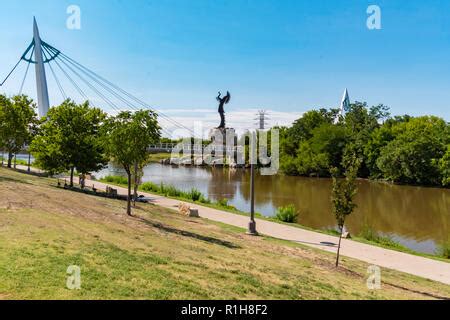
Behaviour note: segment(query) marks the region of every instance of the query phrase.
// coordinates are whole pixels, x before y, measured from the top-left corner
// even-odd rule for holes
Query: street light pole
[[[27,167],[28,165],[27,170],[27,172],[30,173],[31,171],[31,154],[29,150],[28,152],[28,162]]]
[[[250,143],[250,150],[251,148],[249,155],[251,173],[250,182],[251,205],[250,211],[251,215],[249,224],[247,234],[255,236],[259,235],[256,229],[255,212],[254,208],[255,202],[255,162],[256,158],[255,156],[256,150],[253,149],[256,148],[255,136],[253,132],[252,134],[252,139],[253,143]]]

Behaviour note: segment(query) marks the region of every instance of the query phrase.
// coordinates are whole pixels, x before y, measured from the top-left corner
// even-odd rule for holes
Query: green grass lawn
[[[246,236],[244,230],[203,219],[187,218],[174,211],[147,204],[139,204],[131,218],[125,215],[126,202],[86,195],[57,188],[55,180],[30,176],[0,167],[0,299],[421,299],[450,297],[450,286],[386,269],[382,269],[382,289],[370,291],[366,285],[368,264],[344,257],[340,269],[334,269],[334,255],[289,242],[263,237]],[[66,289],[67,269],[71,264],[81,267],[81,290]]]

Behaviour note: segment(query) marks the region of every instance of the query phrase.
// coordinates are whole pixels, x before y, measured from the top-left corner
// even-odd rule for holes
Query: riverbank
[[[265,237],[246,236],[243,229],[206,219],[196,219],[183,216],[171,209],[150,204],[139,204],[134,211],[134,217],[126,217],[125,202],[92,196],[56,188],[56,179],[40,178],[0,168],[0,191],[3,196],[0,201],[0,299],[437,299],[450,298],[450,286],[387,269],[382,270],[381,290],[369,290],[366,285],[368,264],[354,259],[344,257],[340,269],[334,269],[334,254],[306,247],[302,244]],[[71,264],[81,267],[81,290],[66,289],[67,269]]]
[[[148,192],[179,200],[186,201],[215,209],[222,210],[239,215],[248,216],[250,213],[239,210],[227,203],[229,202],[225,199],[214,202],[195,189],[188,191],[182,191],[172,186],[163,184],[158,185],[150,182],[146,182],[139,187],[140,192]],[[389,237],[383,236],[368,227],[361,234],[351,235],[351,240],[384,248],[446,262],[450,262],[448,254],[449,249],[447,247],[439,248],[443,252],[438,252],[434,255],[418,252],[408,248],[400,244]],[[297,223],[288,223],[278,220],[273,217],[269,217],[265,216],[260,213],[255,214],[260,219],[280,224],[291,226],[298,228],[334,236],[338,235],[337,231],[331,229],[327,230],[314,229]],[[108,176],[99,180],[99,181],[117,186],[126,187],[127,183],[126,178],[119,176]],[[192,198],[191,194],[196,194],[196,199]]]
[[[345,256],[357,259],[383,267],[405,272],[450,284],[450,263],[436,259],[430,259],[418,255],[414,255],[357,242],[345,238],[342,243],[341,254]],[[292,241],[323,250],[334,253],[336,252],[337,237],[292,226],[273,222],[262,219],[257,219],[258,231],[265,235],[284,240]],[[228,224],[242,228],[246,228],[248,224],[248,217],[223,210],[220,210],[197,204],[194,206],[199,209],[200,216],[212,220]],[[181,201],[160,196],[156,196],[149,193],[142,193],[146,196],[152,198],[152,203],[161,206],[168,208],[173,208],[177,207]],[[90,181],[89,184],[95,184],[96,187],[106,188],[108,185],[97,181]],[[122,187],[117,187],[118,191],[123,194],[126,194],[126,189]]]
[[[395,185],[364,180],[357,180],[358,192],[355,199],[357,206],[354,212],[346,221],[347,230],[353,235],[360,235],[369,227],[382,237],[389,238],[412,250],[425,254],[435,255],[441,247],[450,242],[450,213],[448,209],[450,205],[450,190],[439,188],[427,188]],[[279,175],[271,176],[263,176],[257,173],[255,177],[255,210],[266,216],[273,216],[278,208],[294,204],[299,212],[299,224],[315,230],[332,230],[337,228],[331,205],[331,180],[324,178],[308,178]],[[162,183],[173,186],[181,191],[188,191],[192,188],[196,188],[208,198],[216,202],[224,198],[228,199],[229,204],[242,211],[248,212],[250,207],[250,172],[246,170],[233,170],[218,168],[200,167],[166,166],[159,164],[149,164],[144,169],[143,182],[151,181],[158,185]],[[109,175],[126,175],[121,167],[111,164],[108,168],[94,175],[99,178]]]

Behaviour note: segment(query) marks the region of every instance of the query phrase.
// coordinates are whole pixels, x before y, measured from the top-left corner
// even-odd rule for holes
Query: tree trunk
[[[70,172],[70,187],[73,187],[73,181],[74,171],[74,167],[71,167]]]
[[[344,226],[342,226],[340,234],[338,247],[336,259],[336,268],[338,268],[339,264],[340,251],[341,243],[343,232]]]
[[[135,162],[134,169],[134,188],[133,203],[133,207],[137,206],[136,205],[136,201],[138,196],[137,192],[138,186],[138,181],[139,177],[138,170],[138,164],[139,163]]]
[[[17,156],[18,155],[14,154],[14,169],[16,169]]]
[[[11,169],[12,167],[12,158],[13,156],[11,152],[8,152],[8,163],[7,167]]]
[[[130,170],[127,170],[128,180],[128,186],[127,203],[127,214],[128,216],[132,216],[131,211],[131,179],[132,179]]]

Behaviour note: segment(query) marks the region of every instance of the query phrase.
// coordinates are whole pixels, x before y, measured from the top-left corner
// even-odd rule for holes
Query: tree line
[[[69,99],[65,101],[60,105],[51,108],[45,117],[38,119],[36,112],[36,105],[33,100],[24,95],[16,96],[10,98],[0,94],[0,149],[7,153],[8,167],[10,167],[13,156],[27,147],[35,159],[36,166],[52,174],[70,172],[70,186],[73,186],[74,175],[75,171],[82,175],[97,171],[103,168],[112,160],[122,165],[127,174],[128,186],[127,214],[131,215],[131,194],[132,184],[137,190],[137,185],[140,181],[142,169],[147,160],[148,146],[159,141],[161,134],[161,129],[158,124],[157,114],[149,110],[142,110],[134,112],[125,111],[113,116],[108,116],[105,112],[98,108],[91,107],[87,101],[80,105]]]
[[[343,169],[343,163],[346,159],[355,156],[361,160],[357,177],[383,180],[399,183],[446,187],[450,186],[450,124],[443,119],[435,116],[412,117],[408,115],[391,117],[388,106],[378,105],[369,107],[366,103],[357,102],[351,104],[345,115],[339,116],[338,109],[320,109],[307,112],[290,127],[280,127],[280,168],[286,175],[293,175],[323,177],[332,177],[332,168]]]

